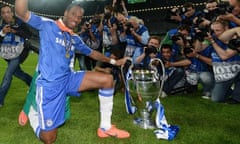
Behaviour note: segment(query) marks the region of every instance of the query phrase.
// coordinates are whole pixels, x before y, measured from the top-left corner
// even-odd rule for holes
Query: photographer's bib
[[[0,57],[1,57],[8,60],[13,59],[19,56],[22,52],[24,48],[24,42],[23,38],[20,37],[16,35],[15,36],[12,34],[7,34],[4,38],[1,45],[0,46]]]
[[[240,62],[238,61],[234,61],[236,62],[213,62],[213,68],[215,80],[217,82],[222,82],[230,80],[234,78],[240,71]]]
[[[137,47],[131,46],[128,45],[125,50],[124,56],[127,57],[132,57],[136,48]]]

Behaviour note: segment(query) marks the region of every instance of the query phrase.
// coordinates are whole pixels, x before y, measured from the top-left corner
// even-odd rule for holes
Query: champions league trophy
[[[149,69],[141,69],[133,70],[132,73],[132,79],[128,79],[128,89],[135,105],[137,108],[137,110],[134,116],[135,116],[134,120],[137,125],[144,129],[151,129],[155,128],[154,124],[153,123],[150,119],[151,114],[149,110],[149,106],[160,94],[162,89],[163,81],[160,81],[160,78],[156,69],[152,69],[152,65]]]
[[[134,115],[134,124],[135,124],[144,129],[156,129],[154,132],[159,139],[163,139],[172,140],[176,135],[179,129],[177,126],[172,126],[168,125],[164,113],[164,109],[160,102],[159,98],[162,92],[164,81],[165,74],[165,70],[163,62],[159,58],[155,58],[151,60],[149,65],[149,69],[134,69],[132,62],[129,60],[122,70],[123,76],[125,79],[125,84],[126,88],[125,93],[125,100],[126,108],[128,113]],[[161,71],[162,75],[159,74],[157,67],[154,63],[161,66]],[[154,116],[153,113],[157,115],[155,121],[151,118]],[[156,110],[156,113],[153,111]]]

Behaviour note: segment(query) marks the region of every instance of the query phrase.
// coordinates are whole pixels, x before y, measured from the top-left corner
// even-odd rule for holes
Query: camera
[[[178,22],[172,19],[171,20],[171,16],[175,16],[183,14],[182,11],[183,13],[182,8],[179,8],[175,7],[167,11],[166,15],[164,17],[165,20],[169,22],[178,23]]]
[[[217,9],[215,9],[215,13],[217,13],[219,15],[223,15],[227,13],[231,13],[233,9],[234,8],[227,3],[219,3],[217,7]]]
[[[86,21],[85,24],[88,29],[91,23],[88,21]]]
[[[94,24],[98,26],[101,22],[101,16],[100,15],[96,15],[91,19],[90,23],[91,21],[91,24]]]
[[[126,34],[129,34],[127,35],[131,34],[131,28],[133,28],[133,25],[129,22],[128,22],[124,25],[128,28],[126,30]]]
[[[228,47],[233,50],[236,50],[239,54],[240,52],[240,48],[239,50],[240,46],[240,37],[236,37],[238,38],[231,39],[228,44]]]
[[[123,23],[122,23],[118,21],[116,22],[117,28],[118,30],[123,31],[124,28]]]
[[[171,37],[171,40],[175,42],[181,39],[181,38],[184,39],[184,35],[183,37],[182,33],[178,32],[176,34]]]
[[[196,32],[195,33],[195,38],[194,36],[195,39],[201,41],[199,42],[203,42],[205,37],[208,37],[208,32],[210,35],[214,32],[208,27],[200,27],[196,28],[199,30]]]
[[[156,54],[157,52],[157,48],[153,46],[147,46],[149,47],[145,48],[145,54],[148,55],[152,53]]]
[[[192,48],[193,50],[193,47],[191,46],[187,46],[189,47],[185,47],[183,50],[184,55],[186,55],[193,52]]]
[[[194,22],[194,24],[197,28],[203,21],[204,23],[204,17],[205,19],[204,15],[200,14],[198,15],[197,15],[195,19],[196,19]]]
[[[92,21],[90,20],[86,21],[85,20],[84,25],[87,26],[83,29],[85,29],[85,33],[89,33],[91,28]]]
[[[15,30],[19,29],[19,25],[17,24],[9,24],[8,27],[10,27],[10,28]]]
[[[16,25],[11,25],[9,26],[13,29],[18,29],[19,27],[19,26],[15,24]]]
[[[180,10],[178,8],[174,8],[169,11],[171,15],[176,16],[180,14]]]
[[[112,14],[109,12],[105,13],[104,14],[104,18],[103,16],[104,20],[109,20],[111,18]]]

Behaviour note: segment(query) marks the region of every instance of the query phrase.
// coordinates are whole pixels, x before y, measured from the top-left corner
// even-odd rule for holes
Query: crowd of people
[[[165,44],[171,45],[172,49],[172,55],[176,57],[181,57],[184,59],[170,62],[170,66],[179,67],[184,66],[185,75],[187,84],[193,90],[197,89],[199,82],[202,86],[203,90],[203,98],[210,99],[215,102],[225,102],[231,104],[240,104],[239,77],[239,57],[238,51],[239,46],[237,42],[240,33],[236,30],[239,25],[239,7],[240,1],[236,0],[223,3],[224,2],[219,3],[214,0],[209,0],[206,4],[204,10],[197,10],[192,3],[184,3],[183,8],[173,9],[172,12],[172,16],[169,18],[174,21],[179,22],[179,26],[177,28],[169,30],[161,42],[162,49]],[[169,61],[167,61],[166,66],[169,65]],[[236,32],[234,34],[232,29]]]
[[[240,103],[240,96],[237,90],[239,86],[239,69],[238,40],[238,33],[233,34],[232,39],[226,39],[225,33],[231,29],[236,27],[240,24],[239,19],[240,12],[239,9],[239,1],[221,2],[214,0],[210,0],[206,2],[204,9],[197,9],[192,2],[187,2],[180,8],[174,8],[170,10],[170,20],[178,23],[178,27],[169,30],[163,38],[155,35],[150,35],[148,27],[144,25],[144,21],[140,18],[135,16],[130,16],[127,12],[125,5],[123,1],[120,5],[116,5],[116,1],[113,1],[113,6],[107,5],[104,9],[104,14],[100,14],[95,16],[88,22],[83,25],[79,33],[88,46],[101,52],[108,56],[111,54],[111,50],[117,49],[121,51],[122,57],[130,57],[136,67],[147,68],[151,58],[160,58],[165,64],[166,73],[165,84],[162,95],[164,97],[175,93],[177,88],[180,86],[184,92],[194,92],[199,89],[199,84],[202,84],[202,98],[209,99],[215,102],[226,102],[232,104]],[[95,64],[89,65],[89,61],[85,62],[81,61],[80,69],[95,70]],[[114,71],[115,79],[122,80],[117,76],[119,71]],[[86,30],[86,24],[89,26]]]
[[[66,120],[66,111],[69,95],[74,95],[78,96],[82,91],[99,88],[100,116],[100,125],[97,131],[99,137],[103,138],[113,136],[120,138],[128,138],[130,135],[127,131],[118,129],[111,124],[111,117],[113,105],[113,95],[119,85],[122,81],[120,66],[124,65],[127,59],[131,59],[135,67],[139,69],[148,69],[151,58],[159,58],[164,62],[166,76],[164,79],[165,83],[163,90],[162,97],[166,97],[173,94],[180,84],[184,91],[190,92],[194,92],[199,89],[199,84],[203,85],[201,87],[203,95],[202,98],[209,99],[215,102],[225,102],[231,104],[240,104],[240,54],[240,17],[240,0],[232,0],[227,3],[220,3],[215,0],[209,0],[206,4],[204,9],[197,10],[192,3],[186,2],[182,8],[176,8],[172,9],[170,19],[175,22],[179,23],[178,27],[169,30],[163,38],[150,34],[148,28],[140,17],[129,15],[125,5],[124,1],[113,0],[112,5],[105,5],[103,14],[96,14],[92,18],[81,23],[84,12],[84,10],[79,4],[75,3],[70,4],[64,12],[64,16],[56,21],[38,16],[28,10],[28,0],[16,0],[15,6],[16,18],[14,15],[12,8],[6,5],[1,7],[1,14],[2,22],[0,27],[1,57],[7,61],[8,65],[0,87],[0,107],[4,106],[4,99],[10,86],[13,75],[25,81],[31,88],[22,112],[20,114],[20,124],[25,125],[28,118],[37,136],[45,143],[53,143],[57,137],[57,128]],[[28,40],[31,34],[26,25],[28,25],[38,30],[40,37],[39,59],[36,72],[33,78],[21,70],[20,64],[25,60],[29,51],[29,44]],[[75,60],[79,61],[80,72],[74,72],[73,67]],[[11,52],[6,50],[6,48],[11,48]],[[59,108],[57,111],[55,107]]]

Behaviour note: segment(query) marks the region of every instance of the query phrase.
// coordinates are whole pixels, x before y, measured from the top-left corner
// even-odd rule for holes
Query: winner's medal
[[[62,32],[62,33],[64,40],[64,41],[66,52],[65,56],[67,59],[70,58],[70,52],[72,45],[71,36],[70,34],[70,39],[68,43],[67,40],[66,36],[64,32]]]
[[[70,56],[69,52],[66,52],[65,57],[67,58],[71,57]]]

